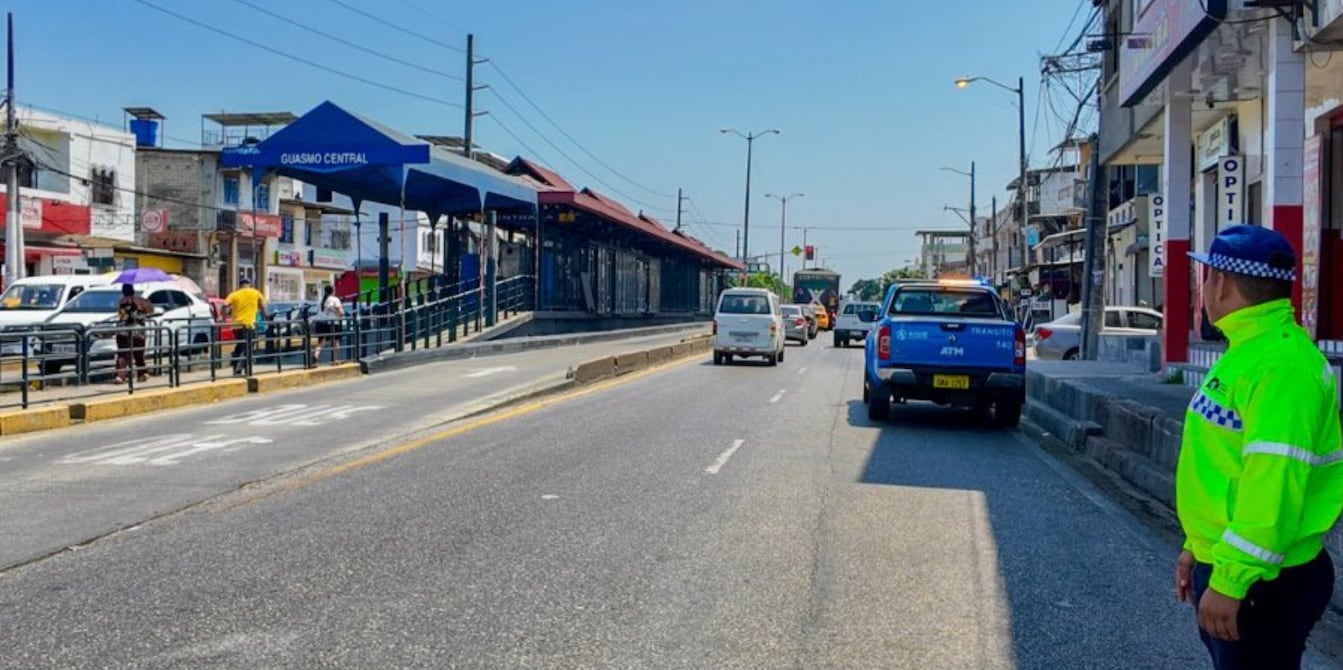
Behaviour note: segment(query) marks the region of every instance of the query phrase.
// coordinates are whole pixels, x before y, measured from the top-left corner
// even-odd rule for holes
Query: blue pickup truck
[[[865,339],[865,366],[863,399],[868,405],[869,418],[875,421],[890,420],[892,402],[919,400],[986,411],[991,408],[997,424],[1010,427],[1018,424],[1025,398],[1025,370],[1026,342],[1023,327],[1012,319],[1010,310],[994,289],[971,280],[930,280],[897,284],[889,290],[878,317]]]

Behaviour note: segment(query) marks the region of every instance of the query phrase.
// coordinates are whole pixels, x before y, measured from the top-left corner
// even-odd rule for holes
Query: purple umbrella
[[[151,282],[164,282],[173,280],[166,272],[157,268],[147,267],[140,267],[125,270],[116,277],[112,282],[116,284],[135,284]]]

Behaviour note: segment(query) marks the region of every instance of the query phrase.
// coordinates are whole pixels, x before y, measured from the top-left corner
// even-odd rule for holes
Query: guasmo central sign
[[[293,152],[280,154],[280,165],[305,167],[306,166],[335,166],[368,165],[369,161],[365,152]]]

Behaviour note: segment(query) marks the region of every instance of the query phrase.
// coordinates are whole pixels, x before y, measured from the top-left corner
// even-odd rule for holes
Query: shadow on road
[[[933,518],[945,518],[945,537],[933,540],[965,544],[965,525],[983,529],[983,540],[972,542],[989,575],[997,571],[996,587],[979,584],[986,608],[995,598],[1006,600],[1017,668],[1126,667],[1163,668],[1196,667],[1204,660],[1189,620],[1152,576],[1165,569],[1170,559],[1128,542],[1112,520],[1015,437],[1014,431],[996,427],[989,419],[974,412],[921,403],[893,406],[892,417],[875,436],[857,480],[863,484],[964,493],[941,500]],[[849,424],[860,429],[879,426],[867,418],[866,403],[854,399],[847,406]],[[914,491],[914,500],[929,499]],[[1079,664],[1081,658],[1097,662]]]

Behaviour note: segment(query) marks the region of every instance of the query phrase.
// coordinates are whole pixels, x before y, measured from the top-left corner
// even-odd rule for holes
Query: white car
[[[108,274],[94,275],[55,275],[26,277],[15,281],[0,296],[0,333],[30,330],[40,325],[85,290],[92,287],[108,285],[112,276]],[[6,337],[0,335],[0,355],[22,355],[22,340],[28,339],[35,347],[34,337],[25,338],[19,334]]]
[[[756,288],[733,288],[723,291],[720,296],[713,323],[714,343],[714,365],[730,363],[734,357],[762,357],[773,367],[785,359],[785,333],[779,297],[770,290]]]
[[[841,307],[833,328],[833,343],[836,348],[846,347],[851,342],[864,340],[870,328],[870,324],[874,321],[881,308],[880,303],[872,302],[855,302],[845,302]]]
[[[148,356],[158,349],[170,347],[167,332],[175,334],[179,349],[204,348],[209,344],[214,323],[212,311],[208,302],[183,290],[177,282],[148,282],[135,285],[136,293],[154,305],[154,315],[149,319],[146,348]],[[46,320],[45,327],[59,329],[66,327],[83,332],[94,329],[88,344],[89,362],[114,358],[117,350],[114,332],[98,333],[97,327],[116,327],[117,306],[122,296],[121,284],[89,288]],[[56,374],[64,365],[74,362],[77,350],[74,337],[68,334],[44,337],[46,353],[56,355],[43,361],[43,374]],[[71,358],[62,358],[67,353]]]

